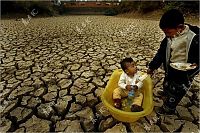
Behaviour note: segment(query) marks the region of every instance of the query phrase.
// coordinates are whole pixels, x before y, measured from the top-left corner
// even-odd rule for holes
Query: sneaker
[[[122,99],[114,99],[114,107],[118,109],[120,109],[122,107],[121,100]]]
[[[164,107],[155,107],[155,112],[159,115],[165,115],[170,116],[175,115],[175,111],[173,111],[167,112],[167,111],[162,108]]]
[[[133,104],[131,107],[131,111],[134,112],[138,112],[143,111],[143,108],[140,106]]]
[[[115,102],[114,105],[115,108],[120,109],[121,107],[121,103],[117,102]]]

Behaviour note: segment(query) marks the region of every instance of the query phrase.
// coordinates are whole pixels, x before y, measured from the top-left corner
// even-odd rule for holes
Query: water
[[[128,97],[122,100],[122,110],[124,111],[131,112],[131,107],[134,97],[134,91],[133,88],[130,92],[129,90]]]
[[[129,107],[130,105],[131,107],[132,103],[134,97],[134,93],[133,89],[130,91],[129,90],[127,101]]]

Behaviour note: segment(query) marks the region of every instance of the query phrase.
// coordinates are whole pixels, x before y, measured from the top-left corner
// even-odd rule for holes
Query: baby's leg
[[[133,103],[131,103],[139,106],[143,105],[142,104],[143,98],[143,94],[141,93],[140,92],[139,96],[138,96],[133,99]]]
[[[141,92],[138,97],[135,97],[132,104],[131,109],[132,112],[138,112],[143,111],[142,104],[143,99],[143,95]]]
[[[114,106],[119,109],[121,108],[121,88],[116,88],[115,90],[114,88],[113,94]]]
[[[116,88],[115,90],[114,88],[113,95],[113,99],[121,99],[121,88]]]

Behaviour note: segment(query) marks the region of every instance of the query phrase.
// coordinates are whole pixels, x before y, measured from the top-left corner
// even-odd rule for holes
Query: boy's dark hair
[[[124,72],[127,68],[126,67],[126,63],[129,63],[134,62],[135,63],[133,59],[129,57],[130,58],[127,58],[123,59],[120,63],[122,69]]]
[[[184,24],[184,19],[183,15],[179,10],[175,9],[170,9],[172,10],[169,10],[163,14],[160,20],[160,24],[159,25],[161,29],[170,28],[178,28],[176,27],[180,24]]]

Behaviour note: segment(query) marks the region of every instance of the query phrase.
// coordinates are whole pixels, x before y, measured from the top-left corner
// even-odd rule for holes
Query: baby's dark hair
[[[130,57],[123,59],[120,63],[122,69],[124,72],[127,68],[126,67],[126,63],[130,63],[134,62],[135,63],[133,59]]]
[[[176,28],[179,26],[177,25],[184,24],[184,19],[183,15],[179,10],[175,9],[170,9],[172,10],[169,10],[163,14],[160,20],[160,22],[159,26],[161,29],[170,28]]]

